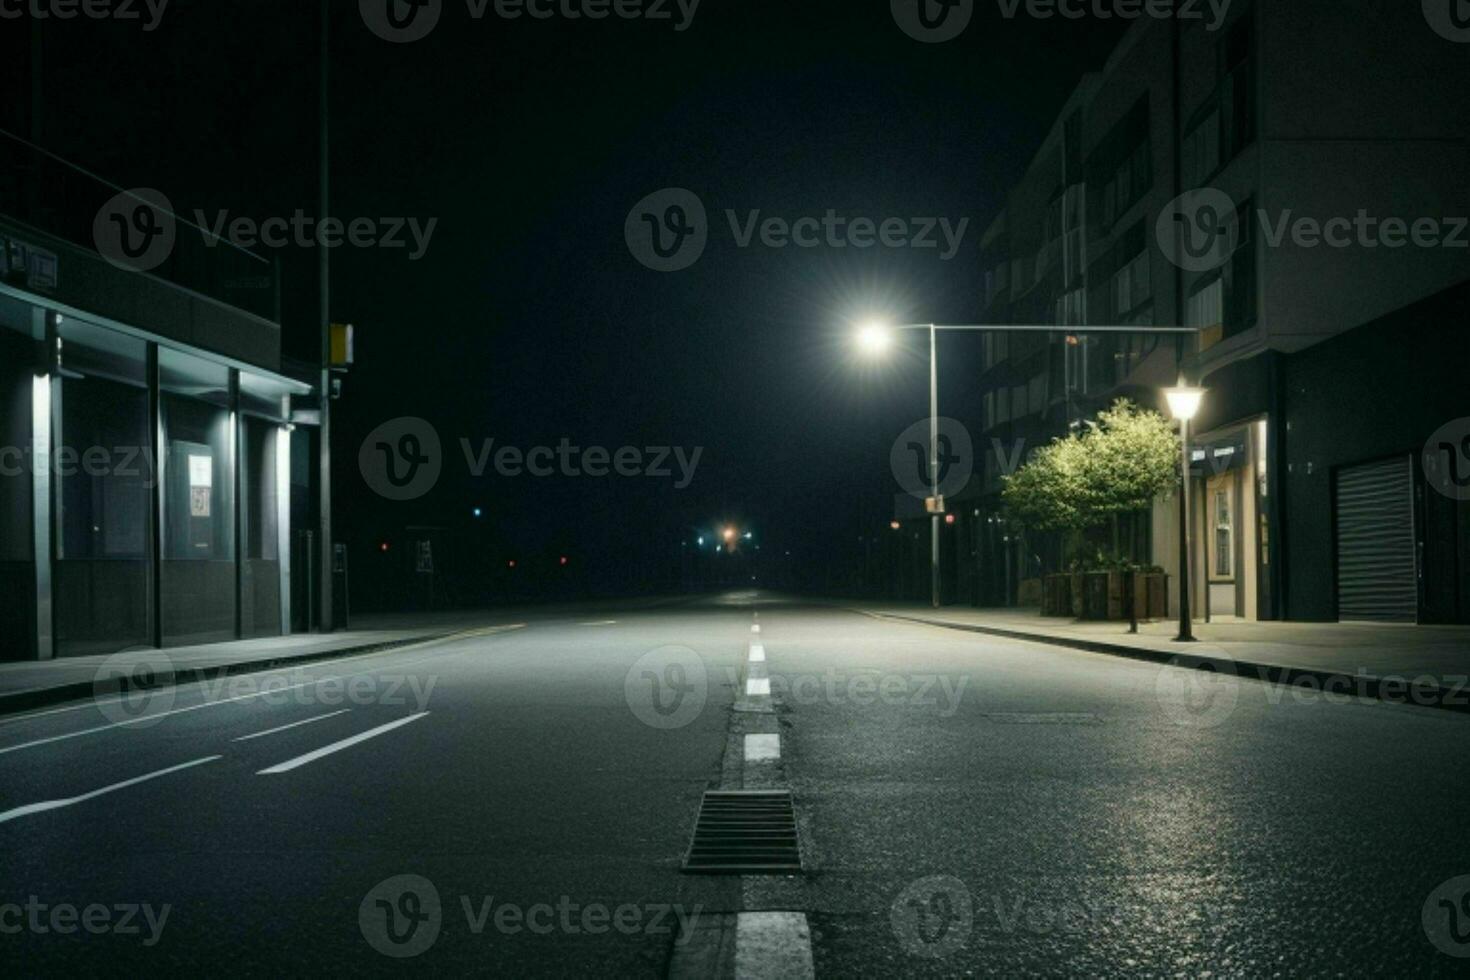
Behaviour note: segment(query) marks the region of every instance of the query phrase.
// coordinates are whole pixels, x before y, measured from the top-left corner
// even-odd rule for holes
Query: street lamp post
[[[1143,334],[1196,334],[1197,327],[1111,325],[1070,327],[1062,325],[1032,324],[937,325],[933,323],[892,325],[879,321],[871,321],[858,328],[857,337],[860,348],[866,353],[876,356],[886,351],[892,343],[892,332],[900,330],[928,330],[930,352],[930,447],[929,462],[932,499],[931,510],[931,603],[934,608],[940,607],[940,561],[939,557],[941,513],[939,495],[937,368],[937,331],[1046,333],[1051,334],[1110,333]]]
[[[1179,631],[1176,642],[1194,642],[1190,604],[1191,586],[1190,507],[1190,485],[1191,451],[1188,424],[1197,413],[1205,391],[1199,388],[1177,387],[1164,391],[1172,415],[1180,422],[1181,446],[1180,543],[1179,610]]]

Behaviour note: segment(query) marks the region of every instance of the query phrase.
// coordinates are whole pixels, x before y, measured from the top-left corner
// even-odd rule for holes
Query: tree
[[[1080,430],[1056,439],[1035,452],[1025,465],[1004,480],[1003,500],[1008,516],[1025,528],[1040,531],[1079,531],[1115,521],[1118,515],[1147,508],[1155,496],[1171,488],[1177,479],[1178,440],[1168,420],[1156,412],[1143,409],[1127,399],[1119,399]]]

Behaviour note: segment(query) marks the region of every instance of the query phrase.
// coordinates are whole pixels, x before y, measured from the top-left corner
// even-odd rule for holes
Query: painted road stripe
[[[0,813],[0,823],[37,813],[44,812],[73,805],[168,774],[220,759],[220,755],[213,755],[150,773],[107,786],[75,797],[29,804]]]
[[[205,701],[198,704],[147,714],[138,719],[113,723],[37,739],[0,749],[0,755],[72,738],[141,724],[145,727],[159,719],[223,704],[276,695],[284,692],[364,675],[390,668],[397,671],[453,653],[466,651],[439,650],[430,655],[405,662],[388,664],[351,673],[333,674],[283,687],[270,686],[261,690],[231,697]],[[442,638],[386,651],[381,651],[330,661],[334,665],[357,659],[407,652],[440,643],[455,642],[454,638]],[[270,674],[271,670],[238,675],[249,678],[257,673]],[[181,689],[185,690],[196,685],[191,683]],[[201,689],[207,693],[207,685],[201,685]],[[79,707],[95,707],[90,703]]]
[[[763,645],[753,642],[750,647],[749,652],[749,658],[750,662],[763,662],[767,659]]]
[[[746,762],[752,762],[774,760],[780,760],[780,739],[779,734],[746,734],[744,738],[744,758]]]
[[[615,620],[605,620],[601,621],[593,621],[580,623],[579,626],[589,627],[614,625],[618,622]]]
[[[751,629],[751,633],[761,633],[761,628],[759,624],[752,624]]]
[[[256,775],[275,774],[289,771],[407,724],[426,716],[429,712],[419,712],[339,741],[271,767],[259,771]]]
[[[804,912],[743,912],[738,914],[736,924],[734,977],[738,980],[765,980],[769,978],[815,978],[809,926]]]
[[[345,708],[340,710],[298,721],[262,731],[240,736],[232,740],[237,742],[256,738],[268,735],[309,724],[345,713],[350,710]]]
[[[518,623],[467,631],[401,646],[338,657],[326,656],[317,659],[279,665],[273,668],[267,668],[257,671],[241,671],[237,676],[271,673],[276,671],[301,670],[322,666],[336,667],[356,660],[393,655],[412,651],[436,644],[488,636],[519,629],[526,628],[527,623]],[[22,714],[10,715],[0,719],[0,727],[33,720],[53,715],[91,709],[107,704],[115,704],[138,696],[138,691],[124,695],[111,695],[106,699],[90,699],[83,703],[54,708]],[[207,687],[208,681],[192,680],[173,686],[183,690],[199,685]],[[76,733],[81,735],[117,726],[109,725]],[[164,717],[162,713],[148,717]],[[11,749],[0,749],[1,753]],[[30,690],[43,690],[44,687]],[[405,665],[393,665],[400,668]],[[22,745],[13,748],[26,747]],[[190,709],[176,709],[181,711]]]
[[[770,692],[770,682],[769,678],[748,678],[746,688],[746,696],[769,696]]]

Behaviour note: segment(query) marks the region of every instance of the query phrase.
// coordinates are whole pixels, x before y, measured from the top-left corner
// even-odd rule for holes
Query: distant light
[[[892,530],[897,531],[901,529],[901,522],[897,520],[892,520],[889,525]]]
[[[483,514],[482,508],[477,506],[473,508],[472,513],[475,518],[481,518]]]
[[[388,552],[390,547],[388,542],[382,542],[380,545],[380,551],[385,553]]]
[[[697,544],[700,548],[705,544],[705,539],[703,536],[699,536],[697,540]]]
[[[744,539],[749,540],[753,537],[753,533],[749,531],[746,531],[743,536]]]
[[[561,556],[558,563],[562,566],[566,566],[569,562],[569,558],[566,556]]]
[[[517,564],[516,560],[512,559],[507,562],[507,566],[512,569],[516,568]]]
[[[857,337],[858,346],[864,353],[876,356],[886,351],[892,345],[892,331],[888,325],[879,321],[871,321],[858,328]]]
[[[732,541],[736,536],[736,530],[732,527],[726,527],[723,532],[723,536],[726,541]]]
[[[946,515],[945,519],[945,523],[949,525],[953,525],[956,520],[956,515],[952,513]]]

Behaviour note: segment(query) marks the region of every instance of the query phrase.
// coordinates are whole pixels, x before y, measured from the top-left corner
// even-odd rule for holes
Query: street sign
[[[330,366],[336,368],[344,368],[352,365],[354,361],[354,337],[355,329],[352,324],[331,323],[330,328]]]
[[[934,514],[941,514],[945,513],[945,499],[943,495],[936,496],[925,497],[925,508],[927,513]]]

